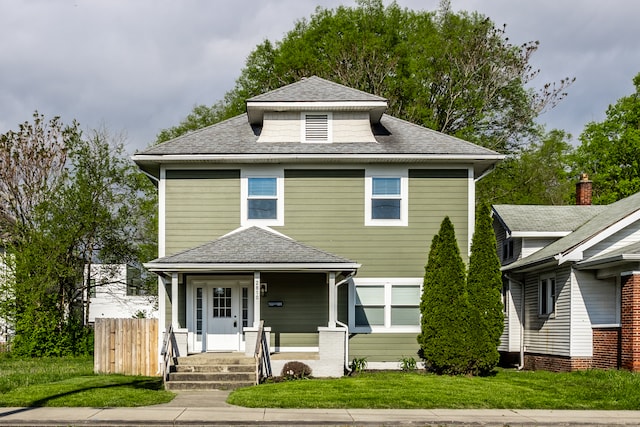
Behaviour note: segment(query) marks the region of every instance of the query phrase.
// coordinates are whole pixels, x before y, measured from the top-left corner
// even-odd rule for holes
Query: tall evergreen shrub
[[[476,326],[472,330],[474,343],[473,347],[474,355],[474,373],[486,373],[492,370],[499,362],[499,354],[497,349],[503,330],[503,304],[501,299],[502,279],[500,268],[500,263],[497,253],[497,245],[492,223],[489,205],[481,204],[477,209],[475,230],[472,241],[467,282],[467,290],[470,304],[474,311],[473,316],[477,319],[473,322]]]
[[[465,288],[466,270],[456,240],[454,227],[448,216],[444,218],[438,234],[432,242],[426,267],[420,308],[422,316],[421,321],[421,332],[418,337],[420,348],[420,355],[423,359],[428,370],[443,374],[467,374],[473,367],[472,353],[471,317],[472,313]]]

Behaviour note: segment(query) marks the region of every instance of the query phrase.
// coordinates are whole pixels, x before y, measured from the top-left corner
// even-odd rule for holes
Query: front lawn
[[[624,371],[603,371],[595,370],[560,374],[541,371],[498,370],[492,377],[439,376],[417,372],[365,372],[356,376],[337,379],[316,379],[269,383],[237,390],[229,396],[228,402],[235,405],[250,407],[307,408],[461,408],[577,409],[640,410],[640,375]]]
[[[93,373],[93,357],[81,357],[22,359],[3,356],[0,360],[0,406],[7,407],[63,406],[74,407],[119,407],[144,406],[168,402],[173,399],[174,394],[163,390],[162,379],[158,377],[126,376],[122,375],[97,375]]]

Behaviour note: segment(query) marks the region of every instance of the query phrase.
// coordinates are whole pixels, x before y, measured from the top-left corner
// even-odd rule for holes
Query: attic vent
[[[328,113],[323,114],[304,114],[304,138],[303,142],[307,142],[311,143],[316,142],[330,142],[330,117]]]

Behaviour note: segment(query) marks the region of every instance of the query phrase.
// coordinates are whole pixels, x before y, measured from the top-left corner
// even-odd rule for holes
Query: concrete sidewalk
[[[0,408],[0,426],[110,426],[153,425],[158,426],[193,425],[273,425],[284,426],[307,425],[374,426],[386,425],[452,425],[513,426],[517,425],[556,426],[578,425],[585,426],[640,425],[640,411],[587,411],[527,410],[460,410],[444,409],[410,410],[332,409],[307,409],[243,408],[230,405],[225,402],[228,392],[180,392],[171,403],[135,408]]]

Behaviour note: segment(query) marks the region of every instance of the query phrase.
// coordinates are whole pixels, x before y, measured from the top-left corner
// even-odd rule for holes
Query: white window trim
[[[365,195],[364,218],[365,226],[408,226],[408,206],[409,188],[408,169],[404,168],[392,168],[388,169],[368,168],[365,171]],[[372,204],[373,178],[400,178],[400,219],[372,219]]]
[[[250,168],[241,170],[241,204],[240,208],[241,220],[241,226],[284,226],[284,170],[281,168]],[[274,219],[248,219],[248,178],[276,178],[277,202],[277,217]]]
[[[316,143],[320,144],[331,143],[333,142],[333,117],[332,112],[318,111],[316,112],[301,112],[300,117],[301,139],[302,143]],[[327,141],[307,140],[306,135],[306,115],[327,115]]]
[[[392,286],[418,286],[420,297],[422,293],[423,278],[354,278],[349,285],[349,312],[348,317],[349,331],[356,333],[419,333],[421,330],[421,325],[409,326],[391,326],[391,314]],[[384,308],[384,326],[377,325],[366,327],[361,326],[357,327],[355,323],[356,287],[363,287],[370,286],[377,287],[384,286],[384,293],[385,297]],[[421,301],[417,301],[418,308]]]
[[[538,316],[545,318],[551,318],[555,317],[557,299],[558,285],[557,280],[555,274],[546,274],[540,276],[538,287]],[[548,288],[551,279],[553,279],[553,287],[552,292],[547,292],[547,298],[551,300],[551,308],[549,311],[545,312],[542,311],[542,290],[543,286]]]

